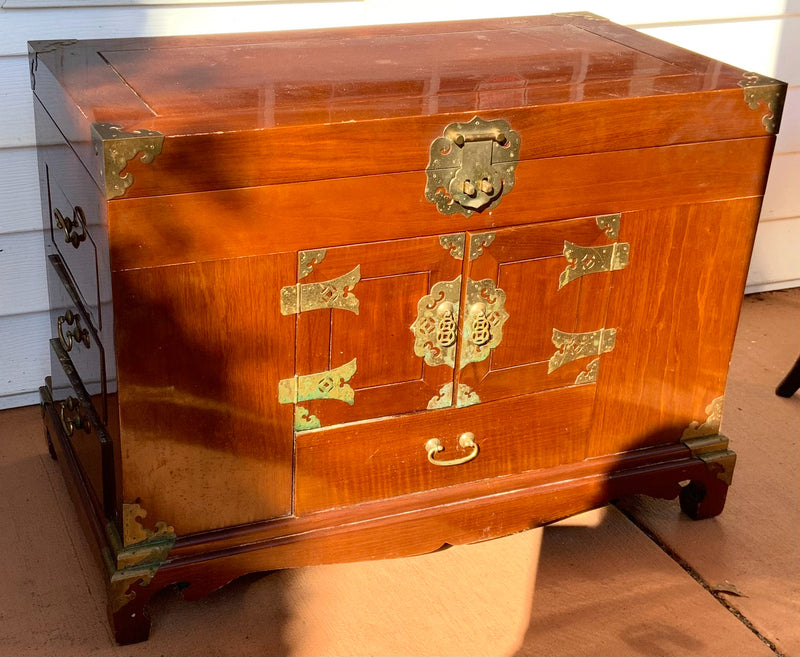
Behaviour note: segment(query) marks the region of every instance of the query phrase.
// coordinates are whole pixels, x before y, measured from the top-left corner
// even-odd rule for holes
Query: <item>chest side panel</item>
[[[294,372],[294,321],[280,314],[279,293],[281,284],[295,276],[295,258],[290,254],[236,259],[121,272],[113,276],[119,392],[119,410],[123,471],[123,502],[132,503],[138,499],[151,518],[170,523],[181,534],[250,522],[291,512],[292,408],[277,403],[278,380]]]

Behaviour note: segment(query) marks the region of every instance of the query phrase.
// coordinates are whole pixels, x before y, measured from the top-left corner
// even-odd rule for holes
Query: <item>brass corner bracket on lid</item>
[[[767,110],[763,115],[761,120],[762,124],[768,133],[773,134],[777,133],[779,129],[786,95],[787,85],[781,81],[752,72],[743,73],[743,79],[738,82],[738,86],[743,88],[745,101],[751,110],[758,110],[763,104]]]
[[[161,153],[164,140],[164,135],[156,131],[142,129],[127,133],[119,126],[108,123],[92,123],[92,139],[96,155],[102,158],[100,172],[103,182],[107,201],[123,195],[134,182],[133,174],[128,173],[122,174],[129,161],[141,152],[140,161],[144,163],[151,163]]]

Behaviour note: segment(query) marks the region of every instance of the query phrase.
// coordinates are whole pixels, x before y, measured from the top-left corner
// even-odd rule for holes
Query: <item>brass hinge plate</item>
[[[353,270],[334,279],[328,281],[312,283],[299,283],[282,288],[280,294],[281,314],[288,315],[322,309],[340,309],[359,314],[359,301],[352,290],[361,279],[360,265],[357,265]]]
[[[144,129],[128,132],[123,131],[121,127],[108,123],[93,123],[91,130],[95,153],[102,158],[101,175],[108,200],[124,195],[134,181],[132,173],[121,174],[127,165],[137,154],[141,153],[140,160],[144,163],[150,163],[161,153],[165,136],[158,132]]]
[[[629,264],[630,244],[616,242],[612,244],[594,247],[583,247],[565,240],[563,254],[569,264],[561,274],[559,280],[559,289],[584,275],[622,270]]]
[[[300,375],[280,381],[278,391],[279,403],[294,404],[304,401],[320,399],[337,400],[342,401],[350,405],[354,405],[354,390],[348,383],[357,370],[357,359],[355,358],[349,362],[335,369],[307,375]],[[311,417],[306,419],[311,422]]]
[[[612,328],[608,329],[604,328],[596,331],[583,333],[566,333],[553,328],[552,342],[558,349],[549,360],[548,374],[568,363],[581,358],[600,355],[611,351],[615,348],[617,330]]]

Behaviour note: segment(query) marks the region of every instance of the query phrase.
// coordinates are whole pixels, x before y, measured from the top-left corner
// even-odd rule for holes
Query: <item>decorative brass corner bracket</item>
[[[692,456],[704,461],[709,468],[716,470],[716,476],[727,485],[731,485],[733,473],[736,461],[736,453],[728,449],[728,439],[719,433],[715,435],[685,439],[681,440],[690,450]]]
[[[446,408],[450,408],[453,403],[453,382],[448,382],[442,386],[437,395],[432,397],[427,406],[427,410],[432,410]],[[462,408],[481,403],[478,394],[465,384],[459,384],[457,389],[456,408]]]
[[[609,240],[614,240],[618,239],[621,219],[621,213],[615,213],[613,214],[596,216],[596,224],[601,231],[604,231]]]
[[[312,250],[300,251],[298,254],[298,280],[301,280],[312,273],[314,265],[320,264],[324,259],[327,253],[326,249],[321,249],[317,250]]]
[[[426,170],[427,178],[425,197],[443,214],[460,213],[468,217],[475,212],[494,208],[500,201],[501,197],[509,192],[514,184],[514,173],[519,156],[520,135],[504,119],[486,120],[476,116],[467,123],[451,123],[444,129],[442,137],[435,138],[430,147],[430,159]]]
[[[440,245],[449,252],[452,257],[457,260],[463,260],[466,237],[465,233],[457,233],[455,234],[439,236]]]
[[[100,172],[104,183],[106,196],[108,200],[124,195],[134,181],[132,174],[122,172],[128,164],[137,154],[141,153],[140,162],[151,163],[161,153],[164,140],[164,135],[156,131],[142,129],[131,132],[124,132],[121,127],[108,123],[93,123],[91,131],[95,152],[98,157],[103,157]]]
[[[780,125],[787,87],[785,83],[775,79],[764,76],[754,72],[745,72],[742,80],[737,85],[743,88],[745,101],[751,110],[758,110],[763,104],[767,110],[763,115],[761,121],[767,132],[773,134],[778,132]]]
[[[176,539],[176,534],[172,527],[163,522],[157,522],[154,530],[143,527],[139,521],[148,514],[138,503],[122,505],[122,539],[112,521],[106,524],[106,533],[109,547],[103,551],[110,577],[109,584],[109,604],[112,612],[118,611],[137,596],[132,586],[138,582],[140,586],[148,585],[160,567],[167,559]]]
[[[487,233],[475,234],[470,237],[470,245],[469,260],[473,261],[479,258],[492,243],[496,237],[496,233],[492,232]]]
[[[691,439],[717,435],[720,430],[721,423],[724,405],[724,395],[714,399],[705,409],[707,416],[704,422],[694,421],[685,429],[682,435],[682,440],[685,441]]]

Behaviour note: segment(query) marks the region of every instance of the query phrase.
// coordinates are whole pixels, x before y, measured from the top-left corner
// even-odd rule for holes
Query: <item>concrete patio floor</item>
[[[791,655],[800,655],[800,451],[798,447],[800,395],[785,400],[773,391],[800,352],[800,289],[746,296],[727,388],[722,430],[739,456],[725,511],[720,517],[695,523],[679,513],[678,503],[637,497],[550,526],[501,539],[407,559],[308,568],[243,577],[199,602],[184,602],[176,590],[163,591],[150,603],[154,626],[148,643],[116,647],[107,625],[102,580],[65,491],[58,465],[49,458],[42,436],[37,406],[0,412],[0,554],[0,655]]]

